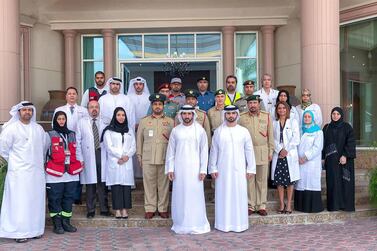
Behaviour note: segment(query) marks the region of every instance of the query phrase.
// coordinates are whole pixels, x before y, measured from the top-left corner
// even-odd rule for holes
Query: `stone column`
[[[75,83],[75,45],[76,31],[72,30],[63,30],[63,32],[65,43],[65,87],[74,86],[76,87],[77,83]]]
[[[301,0],[301,47],[302,63],[301,78],[302,88],[309,88],[312,94],[312,101],[319,104],[322,110],[324,124],[330,120],[330,114],[332,107],[340,105],[340,65],[339,42],[339,0]]]
[[[27,26],[21,26],[20,30],[22,36],[21,40],[23,45],[21,49],[21,63],[22,61],[21,70],[21,75],[22,73],[21,80],[21,98],[25,99],[26,100],[30,100],[31,98],[31,94],[30,73],[30,39],[31,27]]]
[[[224,82],[226,76],[230,75],[234,75],[234,37],[235,27],[231,26],[226,26],[222,28],[223,40],[223,62]],[[225,86],[225,82],[224,83],[224,87]]]
[[[115,55],[115,34],[114,30],[108,29],[104,29],[106,30],[102,30],[102,32],[104,44],[103,49],[104,47],[104,71],[106,79],[113,77],[115,73],[114,69]]]
[[[263,61],[262,70],[261,74],[266,74],[264,73],[270,74],[273,80],[274,80],[274,66],[275,68],[274,61],[274,33],[275,27],[270,25],[266,26],[262,26],[261,29],[262,34],[263,52]]]
[[[10,117],[9,112],[11,107],[20,101],[20,75],[20,37],[19,10],[20,6],[18,0],[1,0],[0,3],[0,75],[3,81],[0,82],[0,122],[6,122]]]

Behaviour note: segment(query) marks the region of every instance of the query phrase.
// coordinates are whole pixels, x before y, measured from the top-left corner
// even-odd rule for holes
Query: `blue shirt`
[[[202,96],[201,92],[198,97],[198,105],[200,109],[207,112],[207,111],[215,105],[215,98],[214,93],[210,91],[206,91]]]

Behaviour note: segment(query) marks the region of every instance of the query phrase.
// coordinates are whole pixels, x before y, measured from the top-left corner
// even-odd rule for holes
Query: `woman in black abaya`
[[[331,122],[323,127],[324,139],[324,145],[322,155],[322,159],[325,160],[327,195],[327,211],[334,211],[343,210],[346,211],[355,211],[355,187],[354,164],[354,160],[356,157],[356,143],[353,129],[350,124],[343,121],[344,116],[343,111],[340,107],[334,107],[331,113]]]

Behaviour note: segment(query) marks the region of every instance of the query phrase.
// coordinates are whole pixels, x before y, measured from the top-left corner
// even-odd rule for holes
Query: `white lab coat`
[[[306,157],[308,159],[304,164],[300,165],[300,179],[296,185],[295,189],[301,191],[309,190],[310,191],[321,191],[321,179],[322,165],[321,161],[322,157],[323,141],[323,134],[322,129],[313,133],[303,133],[300,144],[298,147],[298,153],[299,157]]]
[[[84,162],[84,168],[80,175],[80,184],[97,184],[97,177],[96,160],[95,153],[94,138],[92,128],[92,124],[93,122],[91,117],[86,117],[79,120],[77,127],[76,139],[77,149],[77,159]],[[99,138],[101,138],[102,133],[102,129],[100,125],[102,124],[99,117],[97,117],[96,123],[99,133]],[[104,168],[101,168],[101,178],[104,174]],[[100,145],[102,148],[102,143]]]
[[[300,141],[300,132],[297,121],[289,119],[287,119],[286,124],[283,130],[283,143],[280,143],[280,122],[276,120],[273,121],[274,137],[275,147],[272,161],[271,172],[271,179],[274,180],[274,176],[278,157],[279,153],[284,147],[288,152],[287,158],[288,166],[291,182],[295,181],[300,179],[299,167],[297,146],[299,145]]]
[[[300,131],[302,134],[302,129],[303,113],[308,110],[312,111],[314,115],[314,121],[317,125],[321,127],[323,122],[322,114],[321,109],[319,105],[313,103],[304,110],[301,107],[301,105],[297,105],[296,107],[298,114]]]
[[[199,180],[199,173],[207,174],[208,148],[207,136],[202,126],[198,123],[194,121],[192,125],[188,126],[181,124],[173,128],[169,140],[166,158],[165,173],[174,172],[175,177],[173,181],[172,198],[172,217],[173,223],[172,230],[179,234],[200,234],[210,232],[210,226],[206,214],[206,207],[205,202],[203,181]]]
[[[136,151],[136,145],[134,133],[130,129],[129,132],[124,134],[124,141],[122,144],[122,136],[120,133],[108,130],[107,129],[104,135],[103,145],[106,152],[106,162],[105,181],[107,186],[116,185],[121,185],[134,186],[134,181],[133,168],[132,157]],[[121,165],[117,163],[120,158],[126,154],[130,159],[125,163]]]
[[[74,108],[75,106],[73,114],[71,114],[70,106],[71,105],[67,104],[66,105],[58,107],[55,109],[54,114],[58,111],[62,111],[66,113],[67,117],[67,127],[68,129],[73,131],[76,132],[77,128],[77,124],[80,119],[88,116],[88,112],[86,108],[83,107],[76,104],[75,103]]]
[[[248,211],[247,182],[246,173],[256,173],[256,165],[252,140],[250,134],[247,129],[239,125],[233,127],[229,127],[223,124],[215,130],[211,148],[209,171],[211,173],[219,173],[215,181],[215,228],[222,231],[227,232],[231,231],[240,232],[247,230],[249,226]]]
[[[254,91],[254,95],[260,95],[260,99],[261,98],[266,112],[270,112],[272,108],[273,107],[275,106],[277,98],[279,91],[271,88],[269,94],[266,93],[262,87],[261,89],[255,92]]]
[[[8,170],[5,181],[3,198],[0,217],[0,237],[11,238],[32,238],[43,234],[45,226],[45,214],[46,210],[45,203],[45,192],[46,190],[45,181],[44,160],[47,149],[47,140],[46,135],[42,127],[35,122],[25,125],[18,121],[6,127],[0,135],[0,154],[8,163]]]

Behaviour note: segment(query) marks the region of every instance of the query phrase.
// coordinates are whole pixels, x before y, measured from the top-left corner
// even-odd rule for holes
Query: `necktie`
[[[70,106],[70,111],[72,115],[74,112],[74,106]]]
[[[98,149],[100,147],[99,136],[98,128],[95,122],[96,120],[97,119],[93,119],[92,128],[94,139],[94,143],[95,149]]]

